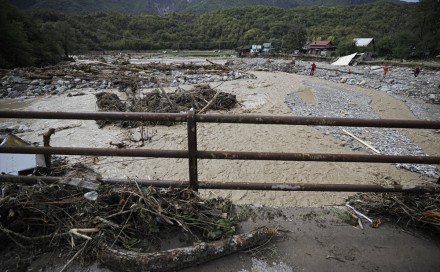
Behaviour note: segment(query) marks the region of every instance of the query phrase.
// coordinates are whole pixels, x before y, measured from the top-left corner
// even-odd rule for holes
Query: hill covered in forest
[[[239,1],[233,0],[8,0],[11,4],[21,10],[49,9],[70,14],[80,14],[82,15],[100,12],[117,12],[133,14],[154,14],[183,13],[203,13],[218,10],[239,7],[262,5],[287,9],[305,6],[324,6],[347,5],[353,5],[369,3],[380,1],[385,1],[399,3],[405,3],[398,0],[243,0]]]
[[[73,15],[47,10],[39,10],[23,13],[8,4],[7,0],[0,0],[0,67],[12,68],[18,66],[41,65],[55,63],[64,57],[92,50],[146,50],[181,49],[196,50],[231,49],[245,45],[271,42],[274,48],[288,52],[302,48],[307,41],[330,39],[337,48],[336,53],[342,55],[354,52],[353,38],[362,37],[371,37],[375,39],[375,55],[384,57],[407,58],[417,56],[440,55],[440,22],[437,17],[440,12],[440,2],[436,0],[423,0],[416,4],[404,5],[383,1],[360,5],[318,6],[299,7],[291,9],[264,6],[242,7],[214,11],[202,14],[174,13],[163,15],[137,15],[113,12],[101,12],[88,15]]]

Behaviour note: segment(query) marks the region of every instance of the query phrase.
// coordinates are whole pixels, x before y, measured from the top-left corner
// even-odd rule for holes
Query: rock
[[[35,80],[31,81],[30,85],[35,85],[33,86],[38,85],[39,85],[40,81],[39,83],[39,80]]]
[[[80,83],[81,81],[81,79],[80,78],[76,78],[72,81],[74,81],[74,83]]]
[[[356,80],[354,79],[350,79],[352,78],[348,79],[347,83],[351,85],[355,85],[356,84]]]
[[[16,98],[20,96],[20,92],[16,91],[12,91],[8,93],[8,97],[11,98]]]
[[[56,87],[56,92],[54,92],[58,95],[60,95],[68,88],[64,87],[58,87],[57,89]]]
[[[381,86],[380,89],[381,91],[388,92],[392,90],[387,86]]]
[[[81,92],[72,92],[68,94],[67,93],[67,97],[81,96],[86,95],[85,93]]]
[[[20,84],[25,83],[25,80],[24,79],[19,77],[14,76],[9,80],[13,83],[16,83]]]

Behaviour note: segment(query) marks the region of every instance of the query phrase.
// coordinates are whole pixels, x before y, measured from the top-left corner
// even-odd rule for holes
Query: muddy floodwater
[[[35,100],[36,99],[27,99],[23,100],[11,99],[0,99],[0,110],[22,110],[26,108],[32,104]],[[15,121],[15,119],[10,119],[0,118],[0,122],[8,122]]]

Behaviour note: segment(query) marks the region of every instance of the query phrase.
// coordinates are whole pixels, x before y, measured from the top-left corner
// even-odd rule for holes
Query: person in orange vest
[[[316,68],[316,64],[313,62],[311,65],[310,77],[311,76],[315,75],[314,74],[314,72]]]
[[[384,79],[386,75],[389,71],[389,68],[386,64],[383,68],[384,73],[383,77]]]

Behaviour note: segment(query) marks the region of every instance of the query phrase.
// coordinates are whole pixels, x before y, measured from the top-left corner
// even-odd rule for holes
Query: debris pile
[[[301,71],[301,67],[295,66],[295,61],[286,61],[282,59],[275,59],[253,58],[248,59],[241,59],[238,61],[229,60],[227,64],[237,70],[246,71],[260,71],[275,72],[298,73]]]
[[[8,184],[2,184],[3,195],[0,199],[0,235],[22,247],[43,245],[48,250],[54,247],[70,246],[76,251],[81,250],[81,254],[84,260],[96,258],[98,251],[105,246],[144,252],[154,252],[161,249],[160,239],[172,237],[179,237],[187,245],[195,242],[217,240],[233,235],[236,231],[236,224],[232,216],[233,207],[230,201],[222,199],[203,200],[193,191],[189,189],[159,189],[151,187],[102,185],[95,191],[89,191],[83,188],[61,184],[47,185],[39,182],[39,184],[23,186]]]
[[[214,63],[208,61],[209,64],[195,64],[191,63],[171,64],[166,64],[153,62],[140,64],[135,64],[128,62],[131,60],[115,61],[107,63],[106,59],[98,61],[92,61],[88,60],[87,63],[62,64],[54,66],[39,68],[35,67],[29,68],[19,68],[6,72],[0,81],[0,98],[31,98],[46,94],[55,95],[60,95],[68,90],[90,88],[97,90],[103,90],[111,88],[118,88],[123,90],[135,83],[141,88],[155,88],[159,87],[159,83],[164,86],[177,87],[181,85],[185,85],[200,84],[212,82],[220,82],[241,79],[255,78],[254,75],[232,69],[227,66]]]
[[[232,94],[223,92],[218,92],[213,89],[207,84],[193,86],[195,87],[188,91],[180,89],[173,93],[168,93],[167,95],[171,102],[171,106],[164,94],[156,90],[145,95],[140,102],[146,106],[144,111],[153,112],[185,112],[192,108],[197,112],[200,111],[208,105],[211,100],[213,100],[209,107],[213,110],[231,110],[237,103],[236,96]]]
[[[237,102],[236,96],[232,94],[214,90],[207,84],[195,85],[191,90],[187,91],[180,88],[172,93],[166,93],[161,87],[161,90],[156,89],[138,96],[132,91],[127,93],[130,97],[130,104],[123,103],[116,94],[102,92],[97,94],[97,105],[100,111],[139,112],[172,113],[186,112],[192,108],[196,113],[200,113],[209,109],[216,110],[229,110],[236,106]],[[118,121],[114,122],[106,121],[97,121],[101,128],[106,124],[113,123],[122,127],[136,127],[148,124],[153,124],[172,125],[173,123],[168,121],[164,122],[148,122]]]
[[[0,241],[5,252],[19,248],[34,255],[56,250],[69,252],[73,256],[60,271],[63,271],[75,259],[86,265],[97,260],[116,271],[124,270],[137,271],[174,271],[240,251],[263,245],[279,234],[277,228],[269,227],[261,227],[248,233],[236,234],[238,221],[243,219],[239,209],[229,200],[221,198],[202,199],[197,193],[188,188],[158,188],[141,186],[135,180],[132,184],[118,185],[107,184],[98,173],[80,163],[69,165],[64,158],[55,157],[51,166],[45,171],[53,176],[62,177],[58,182],[38,180],[35,184],[27,184],[0,182]],[[33,258],[16,258],[3,262],[7,269],[14,267],[27,267]]]
[[[96,99],[97,97],[96,103],[100,111],[117,112],[125,112],[126,110],[126,104],[122,102],[116,94],[112,93],[101,92],[96,94]],[[108,124],[114,123],[122,127],[126,127],[130,125],[127,121],[115,121],[101,120],[97,120],[96,122],[99,126],[101,128]]]
[[[363,211],[371,216],[376,217],[383,218],[403,226],[412,227],[427,227],[435,231],[440,231],[440,196],[438,193],[430,194],[422,194],[418,195],[401,193],[361,193],[354,196],[350,197],[349,202],[358,210]],[[438,189],[440,190],[440,185]]]

